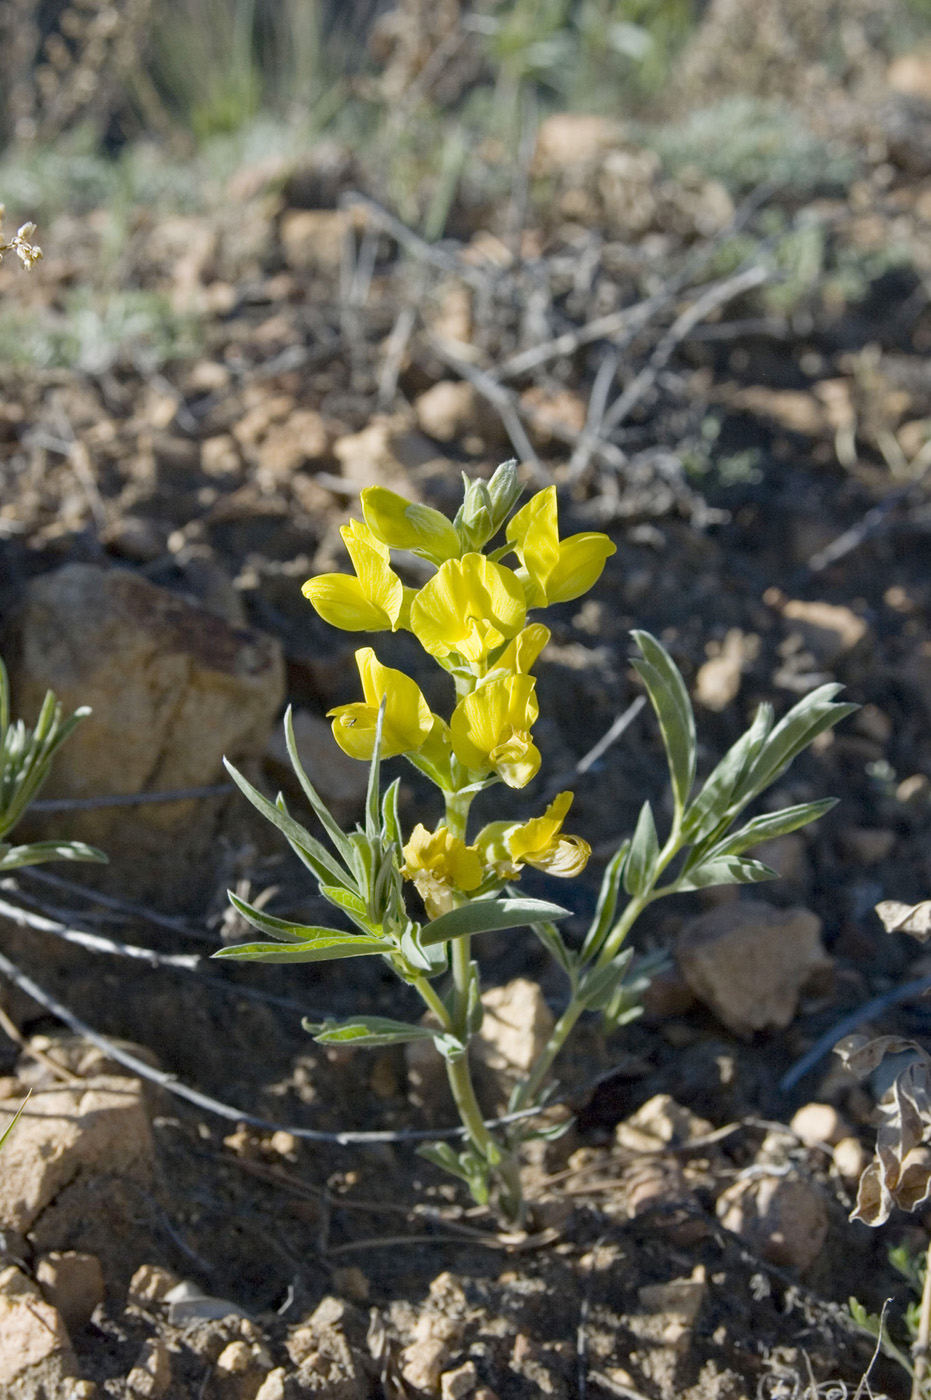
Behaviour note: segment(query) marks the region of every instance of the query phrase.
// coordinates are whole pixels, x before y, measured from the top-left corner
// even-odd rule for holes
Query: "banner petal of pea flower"
[[[521,583],[513,571],[477,553],[468,553],[460,560],[450,560],[441,565],[437,573],[416,595],[410,608],[410,626],[425,650],[441,659],[455,652],[474,665],[484,665],[490,651],[521,632],[526,618],[526,606]]]
[[[521,562],[520,578],[524,584],[528,608],[539,607],[573,600],[589,590],[601,575],[606,559],[617,550],[606,534],[598,532],[583,532],[560,542],[558,534],[556,487],[548,487],[534,496],[508,523],[507,536]]]
[[[362,522],[354,521],[340,530],[356,572],[355,576],[339,573],[318,575],[304,583],[302,591],[323,619],[343,631],[372,631],[395,630],[404,623],[412,590],[405,589],[396,573],[390,568],[390,551]]]
[[[450,723],[453,750],[460,762],[471,770],[485,774],[492,770],[511,788],[525,787],[540,769],[541,755],[531,741],[530,729],[540,713],[534,692],[536,678],[523,674],[515,674],[503,679],[489,681],[463,699],[455,708]]]
[[[417,684],[403,672],[383,666],[378,660],[372,648],[361,648],[354,654],[362,681],[365,700],[336,707],[327,712],[333,720],[333,734],[341,749],[352,757],[369,761],[373,756],[379,708],[383,698],[387,697],[383,728],[381,755],[385,758],[419,750],[434,729],[434,717]]]

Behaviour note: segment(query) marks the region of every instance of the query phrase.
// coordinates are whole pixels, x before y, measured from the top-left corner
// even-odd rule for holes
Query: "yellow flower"
[[[373,756],[378,715],[382,699],[388,696],[383,725],[381,754],[383,758],[418,750],[431,734],[435,719],[417,684],[403,672],[383,666],[377,659],[372,648],[361,648],[354,654],[362,681],[365,701],[338,706],[328,711],[328,717],[333,717],[333,734],[340,747],[351,757],[368,760]]]
[[[551,803],[543,816],[518,825],[500,821],[489,824],[479,833],[475,843],[486,864],[494,869],[500,879],[510,879],[518,875],[522,865],[528,864],[555,876],[566,878],[577,876],[586,867],[592,849],[581,837],[562,835],[562,825],[573,800],[572,792],[561,792]]]
[[[438,564],[461,555],[462,547],[458,534],[452,522],[439,511],[419,503],[414,503],[383,487],[374,486],[362,490],[361,499],[366,523],[376,538],[392,548],[410,550]]]
[[[483,880],[483,866],[475,847],[470,847],[460,838],[451,835],[444,824],[431,834],[421,823],[412,830],[410,840],[404,848],[405,863],[401,868],[401,875],[413,881],[423,900],[430,918],[435,918],[455,907],[455,892],[467,892],[476,888]]]
[[[312,578],[303,585],[302,591],[325,621],[343,630],[356,631],[394,630],[406,625],[414,590],[404,588],[399,577],[390,567],[390,551],[363,522],[354,520],[340,531],[356,572],[356,577],[341,573],[324,574]]]
[[[549,629],[541,624],[535,623],[524,628],[509,644],[495,663],[495,669],[500,668],[510,673],[528,674],[533,665],[550,639],[551,634]]]
[[[528,607],[539,607],[572,600],[587,592],[601,575],[606,559],[617,550],[606,534],[595,532],[579,533],[560,542],[558,534],[556,487],[548,487],[536,494],[509,522],[506,535],[521,560],[519,575],[525,587]]]
[[[531,781],[540,768],[541,755],[533,744],[529,731],[538,716],[539,709],[534,693],[535,679],[525,674],[515,674],[503,679],[491,680],[460,701],[453,713],[450,724],[453,752],[467,768],[483,774],[493,771],[510,787],[521,788]]]
[[[526,607],[522,585],[514,572],[477,553],[468,553],[460,560],[449,560],[442,564],[437,573],[416,595],[410,608],[410,626],[427,652],[442,658],[455,651],[472,664],[483,664],[489,652],[520,632],[526,617]]]

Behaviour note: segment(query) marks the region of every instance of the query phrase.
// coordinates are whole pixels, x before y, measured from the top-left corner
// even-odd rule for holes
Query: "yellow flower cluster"
[[[302,590],[324,620],[346,631],[410,631],[456,682],[457,702],[448,723],[432,712],[417,684],[405,674],[382,665],[370,646],[355,653],[365,699],[329,711],[337,744],[353,758],[371,759],[380,707],[383,703],[382,756],[406,754],[432,774],[449,795],[499,779],[514,789],[526,786],[540,769],[541,757],[530,735],[539,710],[531,668],[551,635],[545,626],[528,620],[528,611],[577,598],[593,587],[615,547],[605,534],[590,531],[559,539],[555,486],[540,491],[508,522],[504,544],[486,555],[479,549],[503,522],[488,519],[489,491],[473,483],[455,523],[438,511],[376,486],[361,492],[363,517],[340,530],[355,572],[322,574],[307,581]],[[543,816],[521,826],[496,823],[469,846],[441,825],[433,834],[418,824],[405,851],[405,875],[414,880],[431,911],[442,912],[454,891],[469,893],[493,874],[498,881],[515,877],[522,864],[534,864],[555,874],[577,874],[590,854],[585,842],[559,834],[572,794],[558,797]],[[391,550],[410,551],[431,563],[437,572],[418,590],[406,587],[392,567]],[[515,555],[514,568],[500,561]]]

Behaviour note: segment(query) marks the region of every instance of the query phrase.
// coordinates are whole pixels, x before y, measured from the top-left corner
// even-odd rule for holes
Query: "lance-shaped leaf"
[[[351,863],[351,850],[348,838],[330,812],[307,775],[299,756],[293,727],[292,708],[289,704],[285,714],[284,723],[287,750],[295,773],[303,791],[311,806],[346,865]]]
[[[331,904],[344,910],[353,921],[367,934],[374,937],[383,937],[383,930],[368,915],[366,904],[357,893],[337,886],[326,886],[320,885],[320,892]]]
[[[328,1019],[317,1024],[306,1018],[302,1023],[318,1043],[366,1046],[381,1046],[427,1040],[434,1040],[443,1033],[436,1029],[378,1016],[368,1016],[342,1022]]]
[[[244,900],[231,891],[227,891],[230,902],[245,920],[260,931],[280,941],[295,944],[302,944],[320,937],[335,937],[340,939],[355,940],[359,936],[345,930],[336,930],[314,925],[307,925],[291,920],[285,920],[269,914]],[[365,929],[366,941],[378,943],[381,951],[388,951],[391,946],[379,930]],[[222,956],[221,951],[213,956]]]
[[[233,780],[254,807],[282,832],[317,878],[328,884],[340,884],[350,888],[350,880],[346,872],[311,834],[284,810],[264,797],[234,766],[224,759],[224,766]]]
[[[684,839],[699,842],[712,833],[727,816],[732,804],[732,798],[745,773],[751,768],[772,727],[774,717],[772,707],[767,703],[759,707],[750,728],[731,747],[713,770],[686,811],[682,829]]]
[[[365,831],[369,841],[373,842],[378,839],[381,827],[379,807],[381,759],[387,702],[387,694],[381,698],[378,711],[372,756],[370,762],[365,807]]]
[[[439,916],[421,930],[420,941],[424,948],[467,935],[530,925],[543,921],[567,917],[571,911],[550,902],[527,898],[501,900],[483,900],[473,901]]]
[[[602,880],[595,912],[580,953],[581,961],[586,962],[598,952],[614,923],[625,864],[631,843],[629,839],[621,844],[606,867]]]
[[[723,885],[756,883],[778,878],[778,872],[758,861],[736,856],[723,856],[704,862],[675,882],[674,888],[677,893]]]
[[[348,934],[342,931],[319,929],[318,936],[299,943],[257,943],[234,945],[217,951],[211,956],[238,961],[252,961],[274,963],[300,963],[332,960],[387,953],[390,947],[384,941],[360,935]]]
[[[601,1009],[612,997],[618,985],[623,979],[633,958],[633,949],[625,949],[606,966],[599,968],[591,968],[582,979],[578,993],[578,998],[588,1009]]]
[[[734,794],[734,799],[746,803],[778,779],[785,771],[797,755],[810,745],[817,736],[860,708],[854,703],[831,703],[843,687],[834,682],[820,687],[797,703],[772,730]]]
[[[443,945],[434,945],[428,948],[423,947],[420,936],[421,929],[419,924],[409,924],[400,938],[399,953],[408,967],[416,970],[418,974],[431,978],[436,977],[447,970],[448,960],[447,951]]]
[[[685,684],[669,653],[650,633],[637,630],[631,633],[643,653],[644,660],[634,660],[633,664],[643,680],[659,722],[666,752],[677,813],[683,812],[695,778],[697,747],[694,716]]]
[[[385,791],[382,800],[382,823],[383,843],[387,845],[393,843],[399,851],[403,845],[398,806],[399,796],[400,778],[396,778]]]
[[[784,835],[791,833],[823,816],[837,804],[837,799],[828,798],[787,808],[754,818],[738,831],[727,836],[708,853],[710,858],[726,855],[738,855],[750,848]]]
[[[83,862],[108,863],[108,857],[100,850],[82,842],[49,840],[17,846],[6,846],[0,842],[0,870],[7,870],[59,860]]]
[[[630,842],[623,873],[623,881],[626,892],[635,897],[647,894],[655,877],[659,848],[654,819],[649,802],[645,802],[639,815],[637,825]]]

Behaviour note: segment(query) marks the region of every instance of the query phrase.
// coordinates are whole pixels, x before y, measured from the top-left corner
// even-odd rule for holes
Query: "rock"
[[[287,1343],[288,1353],[297,1368],[297,1379],[301,1388],[300,1393],[318,1396],[323,1400],[366,1400],[370,1393],[370,1381],[363,1359],[366,1355],[367,1322],[363,1315],[348,1302],[329,1295],[323,1299],[309,1319],[290,1332]]]
[[[295,738],[300,759],[309,778],[340,825],[353,824],[362,812],[368,780],[368,766],[346,755],[335,742],[330,722],[306,710],[296,710],[292,715]],[[295,802],[306,802],[288,756],[283,726],[278,726],[270,738],[265,755],[271,777],[294,796]],[[299,816],[299,808],[295,806],[295,814]]]
[[[805,1105],[796,1112],[790,1122],[790,1127],[802,1143],[809,1147],[827,1146],[832,1147],[850,1134],[850,1128],[836,1108],[829,1104],[813,1102]]]
[[[96,1307],[104,1301],[105,1289],[103,1273],[99,1259],[94,1255],[72,1251],[60,1252],[54,1251],[38,1259],[35,1270],[35,1276],[47,1300],[62,1316],[69,1333],[77,1332],[89,1322]]]
[[[131,1370],[127,1378],[127,1386],[131,1395],[141,1397],[145,1400],[157,1400],[166,1393],[172,1382],[171,1356],[167,1344],[160,1337],[155,1337],[145,1343],[135,1365]]]
[[[173,1326],[188,1327],[201,1323],[218,1322],[228,1319],[238,1318],[248,1320],[247,1315],[238,1305],[229,1300],[205,1294],[199,1286],[189,1281],[183,1281],[165,1293],[164,1299],[169,1305],[169,1321]]]
[[[790,833],[773,839],[747,852],[750,857],[761,861],[777,872],[780,880],[802,887],[806,887],[811,876],[811,869],[804,837],[798,833]]]
[[[851,1136],[842,1138],[835,1146],[833,1153],[833,1165],[848,1184],[858,1182],[870,1160],[870,1154],[858,1138]]]
[[[744,634],[739,628],[730,628],[716,653],[699,668],[695,682],[695,697],[705,708],[714,712],[722,712],[735,699],[739,691],[743,673],[759,653],[759,636]]]
[[[258,449],[258,472],[260,480],[267,480],[270,485],[286,482],[296,470],[310,463],[318,463],[328,454],[329,436],[324,419],[317,411],[299,409],[290,415],[284,422],[271,427]]]
[[[517,978],[503,986],[489,989],[480,997],[485,1011],[481,1027],[472,1043],[475,1063],[485,1071],[486,1080],[490,1080],[489,1088],[503,1109],[515,1081],[529,1072],[543,1051],[555,1023],[539,985],[524,978]]]
[[[800,632],[805,646],[815,657],[819,664],[830,666],[847,654],[867,636],[869,629],[865,620],[849,608],[819,601],[785,600],[780,609],[783,617],[793,624],[794,629]]]
[[[340,463],[343,476],[354,492],[371,485],[383,485],[413,500],[416,494],[410,483],[409,473],[412,468],[423,466],[437,458],[436,448],[418,432],[412,432],[403,415],[374,415],[366,428],[357,433],[342,436],[333,443],[333,454]]]
[[[794,1017],[801,990],[813,973],[829,964],[820,940],[821,920],[806,908],[780,910],[756,900],[743,900],[710,910],[687,923],[680,934],[676,951],[680,969],[697,997],[735,1034],[749,1038],[757,1029],[786,1027]]]
[[[656,1152],[670,1146],[680,1146],[712,1131],[712,1124],[679,1105],[669,1094],[656,1094],[626,1120],[618,1125],[615,1131],[615,1142],[621,1147],[633,1152]]]
[[[813,1263],[822,1250],[828,1231],[828,1214],[824,1195],[813,1182],[797,1174],[772,1174],[762,1172],[736,1181],[720,1195],[716,1208],[718,1217],[724,1227],[734,1232],[763,1258],[776,1265],[795,1268],[803,1272]]]
[[[25,717],[36,715],[47,688],[53,689],[67,712],[86,704],[94,710],[61,750],[44,795],[61,799],[120,795],[215,784],[223,780],[222,756],[239,763],[264,749],[273,720],[284,698],[284,666],[279,642],[252,629],[232,628],[212,613],[123,570],[74,563],[31,582],[14,628],[10,659],[16,710]],[[179,908],[212,892],[212,861],[223,808],[214,798],[70,812],[35,820],[33,836],[64,834],[100,846],[111,858],[111,877],[121,892]]]
[[[473,386],[466,381],[441,380],[415,399],[414,408],[419,428],[428,436],[442,443],[449,443],[475,427],[476,413],[476,392]]]
[[[253,1400],[284,1400],[286,1372],[284,1367],[278,1367],[269,1372],[261,1384]]]
[[[440,1375],[440,1392],[441,1400],[465,1400],[474,1395],[478,1380],[477,1372],[474,1362],[469,1360],[453,1370],[448,1371]]]
[[[78,1376],[77,1362],[62,1318],[53,1305],[43,1298],[37,1285],[16,1267],[9,1267],[0,1271],[0,1388],[6,1400],[42,1400],[47,1395],[59,1394],[66,1378]]]
[[[152,1304],[164,1301],[168,1295],[179,1283],[178,1277],[170,1271],[160,1266],[147,1264],[139,1267],[133,1275],[127,1293],[127,1304],[145,1308]]]
[[[98,1256],[106,1274],[125,1271],[129,1245],[139,1228],[140,1190],[150,1196],[157,1180],[153,1140],[139,1080],[101,1075],[75,1086],[34,1095],[3,1149],[0,1176],[0,1225],[29,1234],[37,1250],[87,1252]],[[16,1109],[0,1103],[0,1133],[6,1127]]]
[[[401,1373],[405,1381],[415,1389],[435,1394],[439,1387],[440,1376],[450,1359],[449,1345],[443,1340],[436,1337],[427,1337],[410,1343],[401,1353]]]
[[[540,123],[532,160],[531,171],[536,176],[552,175],[578,166],[597,162],[610,150],[622,147],[626,139],[624,128],[617,122],[602,116],[564,112],[551,115]]]

